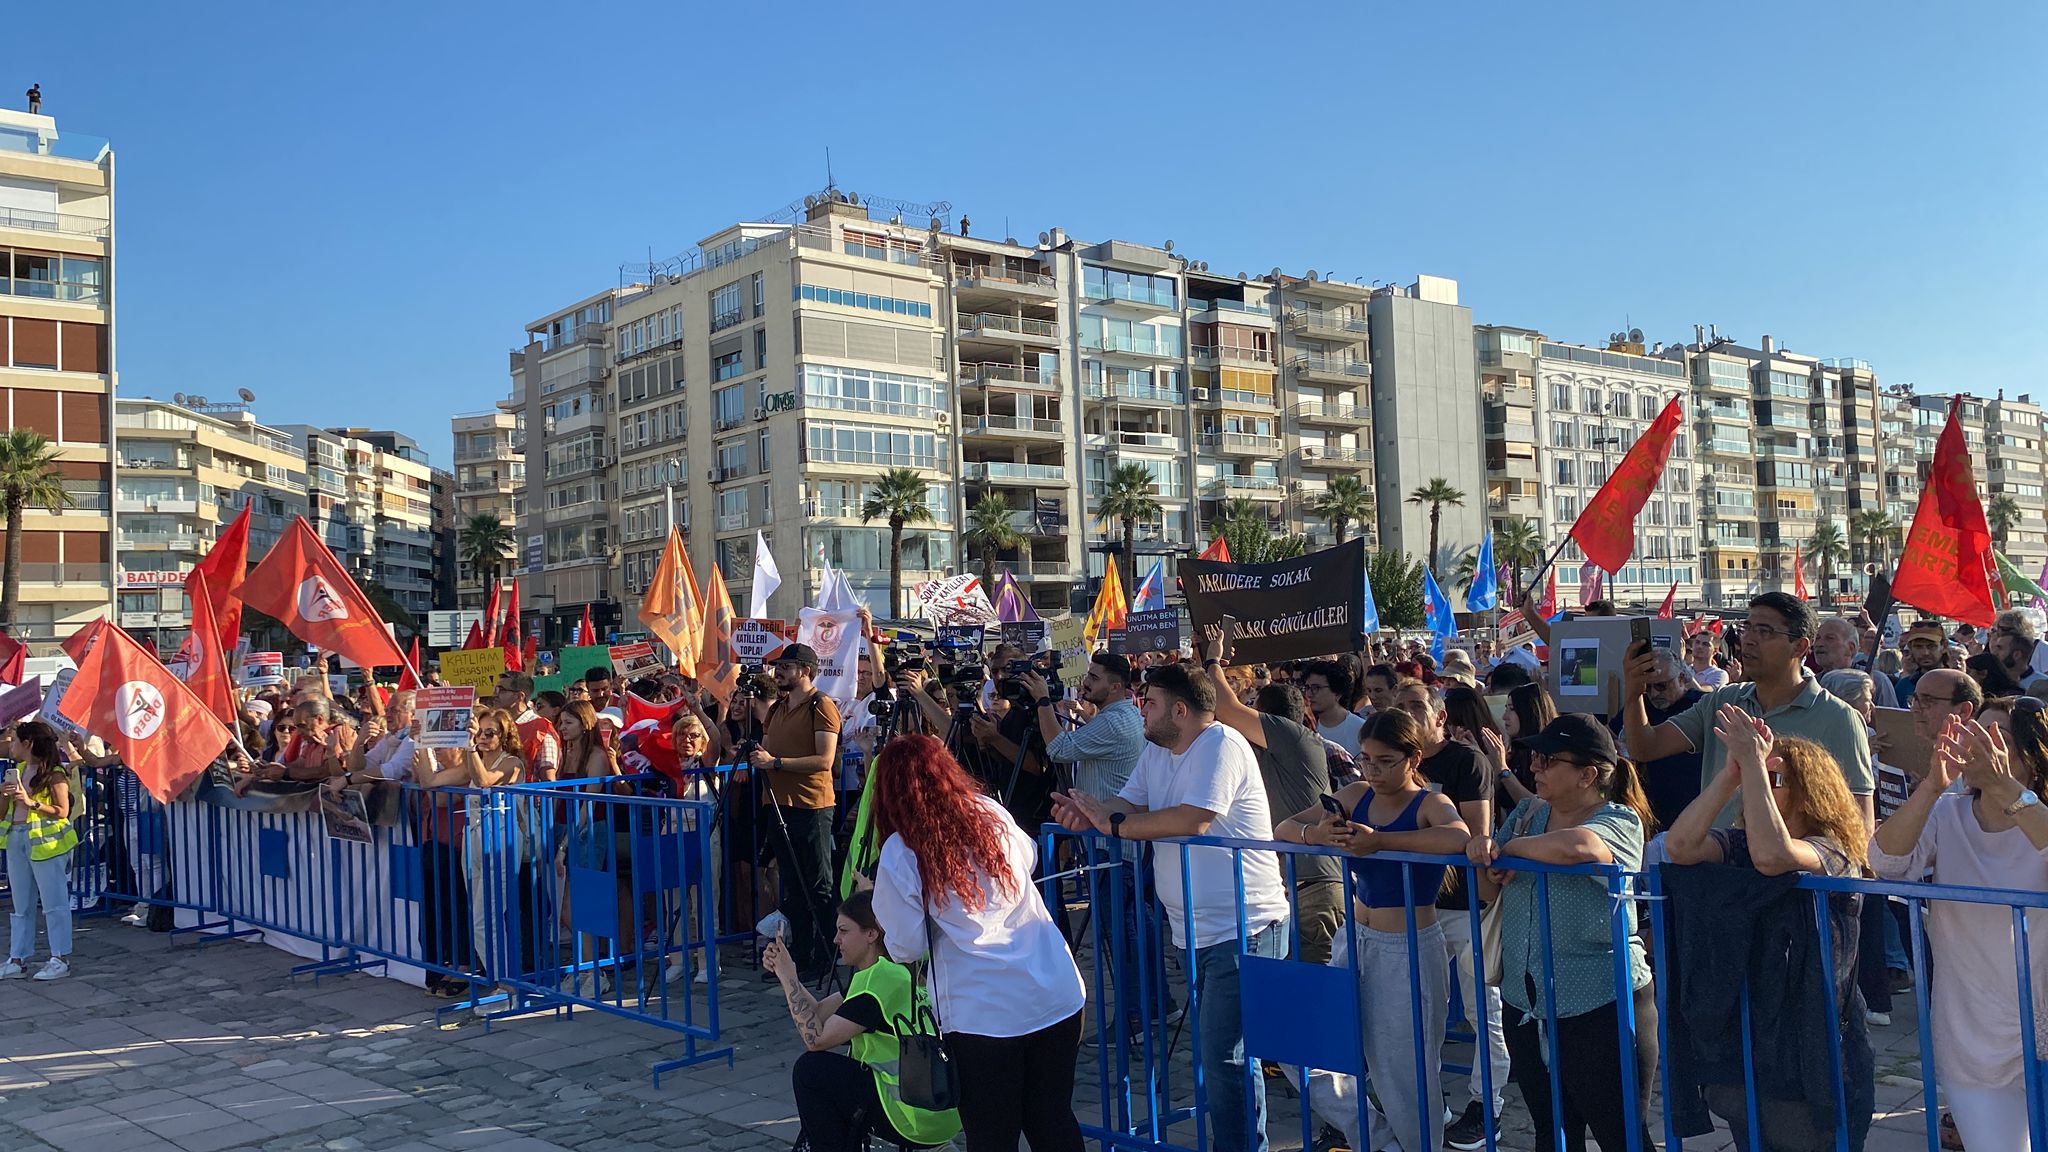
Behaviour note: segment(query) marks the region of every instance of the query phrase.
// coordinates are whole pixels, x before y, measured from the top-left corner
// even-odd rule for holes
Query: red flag
[[[469,631],[462,646],[462,650],[474,650],[486,648],[492,646],[487,639],[480,621],[473,621]]]
[[[1679,400],[1674,397],[1630,450],[1575,521],[1569,535],[1579,542],[1586,556],[1601,569],[1618,573],[1635,548],[1634,524],[1662,474],[1683,419]]]
[[[1501,616],[1496,624],[1496,631],[1503,634],[1510,633],[1524,625],[1526,620],[1526,614],[1519,609],[1512,609]]]
[[[538,664],[537,660],[538,654],[539,636],[529,633],[525,638],[522,650],[523,654],[523,668],[536,668]]]
[[[1803,575],[1803,564],[1800,545],[1795,542],[1794,549],[1794,585],[1793,592],[1796,597],[1802,600],[1808,600],[1809,594]]]
[[[82,664],[86,656],[102,629],[110,625],[110,621],[105,618],[97,618],[73,634],[61,643],[61,648],[71,659],[75,665]]]
[[[625,727],[629,729],[638,724],[648,720],[657,720],[662,728],[666,729],[677,708],[678,704],[662,704],[647,700],[631,692],[623,692]]]
[[[1706,630],[1716,637],[1722,636],[1724,620],[1717,617],[1708,622],[1706,626]]]
[[[1581,607],[1601,598],[1604,581],[1604,574],[1590,558],[1581,567],[1579,598]]]
[[[499,620],[501,609],[501,583],[493,578],[483,618],[482,643],[481,647],[495,646],[498,642]]]
[[[0,682],[9,685],[20,685],[25,679],[26,646],[6,635],[0,635]]]
[[[243,602],[279,620],[291,634],[319,650],[334,652],[367,668],[405,664],[405,656],[371,604],[303,517],[299,517],[249,576],[237,594]]]
[[[1930,614],[1947,617],[1979,627],[1990,627],[1996,614],[1991,575],[1995,567],[1986,515],[1976,490],[1972,465],[1958,420],[1960,394],[1952,400],[1947,421],[1938,439],[1932,464],[1891,585],[1894,599]]]
[[[504,663],[506,671],[525,671],[525,664],[516,631],[503,631],[500,638],[502,650],[504,654]]]
[[[191,628],[176,658],[185,665],[184,684],[210,712],[232,731],[236,720],[232,683],[224,650],[218,644],[221,631],[213,614],[211,584],[205,571],[196,568],[188,575],[186,586],[191,604]]]
[[[1553,566],[1549,571],[1545,592],[1536,604],[1538,615],[1546,621],[1557,614],[1557,585],[1555,568]]]
[[[143,786],[160,801],[167,803],[199,776],[230,741],[231,733],[195,695],[153,656],[118,627],[106,626],[96,630],[97,636],[60,704],[61,715],[107,741]]]
[[[1675,615],[1675,595],[1678,584],[1674,580],[1656,616],[1659,619],[1673,619]]]
[[[1219,535],[1213,539],[1211,544],[1200,553],[1198,559],[1216,561],[1227,563],[1231,562],[1228,546],[1223,537]]]
[[[495,638],[489,641],[502,646],[518,646],[522,620],[522,612],[518,578],[512,578],[510,594],[504,605],[502,621],[496,625]]]
[[[242,601],[236,598],[248,571],[250,506],[245,506],[227,530],[220,534],[211,548],[186,576],[185,585],[188,596],[194,595],[195,579],[202,578],[212,598],[212,615],[218,625],[220,650],[224,653],[234,651],[239,643]]]
[[[586,603],[578,633],[578,644],[584,646],[590,646],[597,644],[597,633],[592,620],[590,604]]]
[[[419,640],[416,635],[411,644],[408,664],[402,672],[397,685],[398,690],[415,690],[422,687],[416,670],[420,667],[421,653]]]

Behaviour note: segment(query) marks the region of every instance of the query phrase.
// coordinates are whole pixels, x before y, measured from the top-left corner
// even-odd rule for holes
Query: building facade
[[[1439,479],[1462,495],[1459,503],[1439,505],[1438,556],[1425,558],[1441,576],[1453,569],[1459,556],[1478,547],[1484,533],[1487,511],[1479,495],[1486,491],[1480,399],[1470,310],[1459,305],[1456,281],[1422,275],[1411,287],[1375,291],[1368,304],[1371,357],[1371,383],[1380,545],[1422,559],[1429,550],[1431,506],[1409,501],[1411,494]]]
[[[59,514],[31,506],[25,512],[19,602],[11,631],[37,654],[53,653],[58,640],[115,608],[113,495],[115,440],[112,403],[115,388],[114,153],[105,140],[59,131],[52,117],[0,109],[0,400],[8,428],[34,430],[56,445],[59,471],[71,505]]]
[[[424,452],[405,434],[357,428],[318,428],[306,425],[282,426],[299,450],[306,469],[310,523],[319,537],[363,585],[380,587],[423,630],[435,605],[433,471]]]
[[[521,518],[525,511],[526,466],[524,448],[523,414],[496,408],[487,412],[460,414],[451,418],[454,464],[451,519],[455,565],[454,580],[457,602],[464,607],[481,607],[485,601],[488,575],[474,571],[468,563],[463,543],[463,528],[477,515],[496,519],[516,540],[521,532]],[[519,564],[515,548],[499,567],[499,575],[507,575]]]

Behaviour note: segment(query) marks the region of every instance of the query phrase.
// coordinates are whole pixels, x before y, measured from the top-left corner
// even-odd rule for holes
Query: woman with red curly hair
[[[1015,1152],[1021,1134],[1034,1152],[1080,1152],[1084,1144],[1071,1102],[1085,991],[1076,963],[1031,880],[1037,847],[998,802],[987,796],[935,738],[901,734],[887,743],[873,768],[873,821],[881,843],[872,907],[893,959],[908,964],[931,953],[927,971],[938,1023],[959,1075],[959,1113],[967,1152]]]

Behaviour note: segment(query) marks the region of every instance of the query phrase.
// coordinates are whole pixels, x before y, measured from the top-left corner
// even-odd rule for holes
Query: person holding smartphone
[[[29,722],[16,726],[7,744],[15,760],[0,783],[0,839],[4,839],[13,907],[10,925],[8,960],[0,966],[0,980],[28,976],[27,963],[35,949],[35,911],[40,904],[48,937],[50,959],[33,974],[37,981],[53,981],[71,974],[67,959],[72,944],[72,909],[68,885],[70,857],[79,840],[72,823],[73,801],[71,778],[63,763],[55,730],[45,723]]]

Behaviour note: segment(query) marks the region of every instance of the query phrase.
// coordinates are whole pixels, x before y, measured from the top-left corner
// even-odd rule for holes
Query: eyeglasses
[[[1912,699],[1909,706],[1912,709],[1922,709],[1927,706],[1949,707],[1961,702],[1958,698],[1916,694]]]
[[[1533,770],[1541,771],[1553,767],[1567,767],[1575,769],[1579,769],[1590,766],[1557,755],[1541,753],[1532,753],[1530,765]]]

